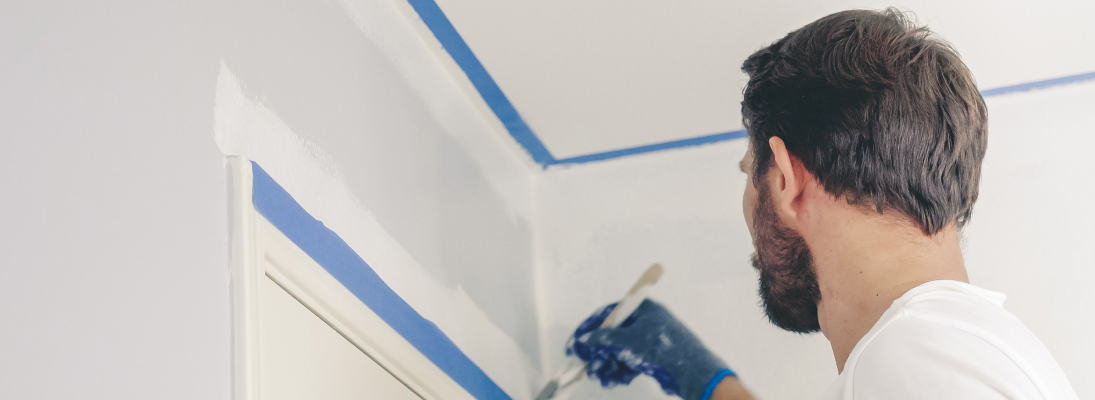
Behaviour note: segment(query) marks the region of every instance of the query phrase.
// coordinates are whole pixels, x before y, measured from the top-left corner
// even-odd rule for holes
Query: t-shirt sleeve
[[[854,399],[918,399],[928,400],[957,399],[1043,399],[1030,378],[1004,353],[985,340],[967,331],[911,316],[905,316],[892,322],[867,345],[857,360],[851,382]]]

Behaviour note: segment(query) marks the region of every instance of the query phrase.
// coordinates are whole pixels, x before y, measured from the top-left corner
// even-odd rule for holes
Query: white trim
[[[229,256],[232,327],[233,360],[232,375],[234,399],[238,400],[261,399],[261,394],[259,388],[260,364],[257,357],[259,350],[257,300],[256,270],[254,217],[256,213],[252,201],[252,173],[250,163],[242,157],[231,156],[226,158],[226,163],[229,204],[229,226],[230,252]]]

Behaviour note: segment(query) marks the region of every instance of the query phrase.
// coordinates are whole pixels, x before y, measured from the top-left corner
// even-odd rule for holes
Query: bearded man
[[[768,319],[779,328],[800,333],[822,332],[830,342],[839,375],[822,399],[1076,399],[1076,394],[1046,347],[1013,315],[1002,308],[1004,296],[969,284],[958,236],[972,214],[987,140],[987,109],[969,71],[949,44],[910,22],[901,12],[890,9],[882,11],[854,10],[825,16],[751,55],[741,67],[749,76],[742,103],[743,121],[749,133],[749,149],[739,166],[749,177],[742,204],[755,249],[752,262],[759,274],[759,290]],[[661,305],[648,300],[617,328],[597,329],[613,306],[599,310],[576,330],[567,351],[587,361],[587,373],[606,386],[628,383],[641,373],[655,378],[666,392],[688,400],[752,399],[734,373]]]

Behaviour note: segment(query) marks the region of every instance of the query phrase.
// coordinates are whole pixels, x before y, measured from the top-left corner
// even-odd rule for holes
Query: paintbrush
[[[605,319],[600,328],[611,328],[616,326],[634,312],[646,297],[648,291],[659,280],[663,273],[663,267],[656,262],[647,269]],[[548,382],[535,399],[540,400],[546,400],[554,398],[563,389],[578,381],[581,377],[585,368],[585,362],[575,359],[570,362],[569,366]]]

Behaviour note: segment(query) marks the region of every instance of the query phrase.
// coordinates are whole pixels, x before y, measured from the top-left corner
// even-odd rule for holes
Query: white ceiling
[[[871,0],[856,2],[836,0],[800,1],[602,0],[435,0],[441,9],[530,127],[557,159],[713,134],[740,129],[741,88],[746,79],[739,69],[741,62],[755,50],[824,15],[849,8],[880,8],[891,5],[914,12],[919,20],[954,43],[984,89],[1095,71],[1095,1],[974,1],[908,0],[892,3]]]

